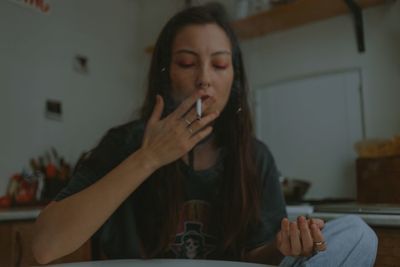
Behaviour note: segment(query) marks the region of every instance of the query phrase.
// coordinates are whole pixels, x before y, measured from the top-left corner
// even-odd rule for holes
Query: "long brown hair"
[[[212,205],[216,212],[215,223],[219,231],[219,249],[225,259],[239,259],[243,251],[246,238],[251,228],[260,221],[260,190],[261,178],[257,175],[254,157],[254,141],[253,126],[247,98],[248,86],[243,64],[241,51],[236,37],[221,5],[214,3],[202,6],[192,7],[180,12],[170,19],[162,30],[156,43],[152,58],[148,79],[148,90],[141,113],[142,121],[148,121],[154,107],[156,95],[160,94],[164,97],[166,104],[163,116],[167,116],[175,107],[170,95],[171,85],[169,70],[171,60],[172,44],[177,33],[184,27],[190,25],[199,25],[214,23],[221,27],[230,39],[234,72],[234,78],[228,103],[215,124],[214,131],[217,145],[224,148],[227,152],[224,161],[224,169],[222,181],[217,199]],[[142,255],[147,258],[160,257],[167,251],[171,242],[175,236],[178,222],[178,214],[183,202],[183,178],[177,161],[159,169],[138,189],[135,204],[138,231],[142,242]]]

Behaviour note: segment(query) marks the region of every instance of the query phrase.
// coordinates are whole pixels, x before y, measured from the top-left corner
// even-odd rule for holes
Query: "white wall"
[[[135,0],[139,11],[136,18],[137,28],[138,26],[137,37],[137,45],[139,48],[139,52],[137,60],[135,63],[139,67],[137,71],[138,79],[141,88],[145,88],[147,76],[151,58],[151,54],[145,53],[146,46],[154,45],[162,28],[169,18],[184,7],[184,0],[170,0],[166,1],[162,0],[155,1],[139,0]]]
[[[396,6],[386,5],[365,10],[364,17],[366,53],[360,55],[357,50],[355,34],[352,18],[348,16],[343,16],[282,32],[276,33],[259,38],[244,42],[242,46],[245,56],[248,74],[253,88],[276,82],[314,74],[352,68],[360,68],[362,72],[366,131],[366,137],[388,137],[400,132],[400,106],[398,100],[400,96],[400,30],[399,1]]]
[[[137,58],[142,51],[137,42],[138,30],[136,22],[137,2],[130,0],[85,0],[70,0],[66,1],[48,1],[51,5],[52,11],[48,16],[30,9],[23,8],[7,1],[0,1],[0,152],[0,196],[4,193],[10,176],[28,164],[30,158],[38,156],[53,146],[69,161],[74,163],[81,152],[90,148],[97,143],[106,130],[112,126],[127,121],[142,100],[142,88],[137,87],[137,71],[141,67],[135,64]],[[63,116],[62,121],[47,120],[43,113],[46,99],[62,100]],[[82,54],[89,57],[89,75],[77,74],[73,69],[73,59],[76,54]]]
[[[285,31],[272,34],[251,40],[243,42],[242,47],[244,52],[247,69],[252,88],[263,88],[276,83],[314,75],[320,73],[326,73],[355,68],[360,70],[362,75],[363,99],[365,134],[366,138],[379,137],[386,138],[400,133],[400,1],[395,4],[376,7],[365,10],[364,18],[366,53],[360,55],[357,50],[355,31],[351,16],[347,15]],[[326,183],[313,185],[323,191],[325,196],[336,197],[340,195],[334,193]],[[311,190],[308,197],[323,197],[316,191]],[[352,193],[346,197],[354,197],[356,193]],[[350,180],[349,184],[355,184],[354,180]],[[278,166],[285,164],[277,162]],[[343,192],[349,191],[344,188]],[[337,179],[342,180],[343,176]],[[295,133],[292,138],[296,138]]]

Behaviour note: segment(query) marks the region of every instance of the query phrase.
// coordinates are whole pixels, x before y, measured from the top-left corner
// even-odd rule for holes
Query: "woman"
[[[322,263],[332,266],[372,266],[376,252],[376,237],[368,226],[356,217],[347,217],[325,224],[320,220],[307,220],[300,216],[296,222],[289,222],[286,218],[285,206],[278,180],[279,175],[272,156],[266,146],[254,137],[247,97],[248,88],[239,45],[220,6],[215,3],[187,9],[174,16],[164,27],[157,41],[150,68],[147,93],[140,120],[110,130],[97,147],[79,165],[70,183],[40,215],[36,224],[36,234],[33,246],[34,255],[40,263],[46,263],[72,252],[92,236],[97,239],[106,258],[159,258],[164,257],[225,259],[278,264],[285,266],[305,265],[318,266]],[[201,116],[194,106],[200,98],[202,102]],[[358,260],[363,253],[371,256]],[[325,237],[330,246],[326,250]],[[347,237],[350,232],[355,240]],[[343,240],[347,247],[343,249]]]

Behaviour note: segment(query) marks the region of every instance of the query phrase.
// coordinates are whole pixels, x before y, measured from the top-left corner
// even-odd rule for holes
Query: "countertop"
[[[155,266],[170,267],[229,267],[274,267],[271,265],[264,265],[251,263],[241,262],[224,261],[206,260],[197,260],[175,259],[158,259],[156,260],[112,260],[100,261],[84,262],[64,264],[48,265],[46,267],[129,267],[133,266],[138,267],[151,267]]]
[[[392,205],[379,204],[369,205],[360,205],[353,203],[346,204],[313,206],[305,204],[306,205],[288,205],[287,208],[288,216],[291,221],[302,215],[308,215],[311,217],[319,218],[325,220],[329,220],[351,214],[360,216],[363,220],[371,226],[394,227],[400,227],[400,205],[396,206]]]
[[[327,209],[329,210],[329,212],[323,211],[319,211],[318,207],[314,207],[310,205],[288,205],[287,210],[288,216],[291,221],[302,215],[308,215],[312,217],[319,218],[326,220],[330,220],[344,215],[353,214],[357,215],[364,219],[369,225],[373,226],[396,227],[400,227],[400,206],[398,206],[399,212],[391,212],[391,210],[385,212],[386,206],[372,205],[375,207],[383,207],[382,212],[376,211],[376,208],[372,211],[356,210],[353,212],[345,206],[341,207],[336,207],[335,211]],[[35,220],[38,216],[43,208],[44,207],[24,207],[26,208],[18,207],[20,208],[4,209],[0,209],[0,222],[19,220]]]
[[[19,208],[1,209],[0,210],[0,222],[6,221],[21,220],[33,220],[37,218],[43,208],[44,207],[17,207]]]

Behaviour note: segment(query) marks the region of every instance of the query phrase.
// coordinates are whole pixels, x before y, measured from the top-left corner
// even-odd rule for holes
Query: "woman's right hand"
[[[278,250],[285,256],[295,256],[293,257],[302,256],[309,257],[315,252],[326,250],[325,239],[323,235],[321,230],[325,224],[323,220],[314,218],[307,221],[304,216],[300,216],[297,218],[297,222],[289,222],[288,218],[283,218],[281,222],[281,229],[278,233],[276,238]]]
[[[149,163],[155,170],[180,158],[187,153],[199,142],[212,132],[212,126],[206,126],[219,116],[219,112],[215,112],[207,114],[207,110],[211,104],[216,101],[211,97],[207,98],[203,103],[203,112],[204,116],[198,121],[194,106],[197,99],[207,95],[203,90],[199,90],[183,101],[176,110],[163,119],[161,117],[164,107],[164,102],[161,96],[156,95],[156,103],[152,114],[147,124],[141,149]]]

